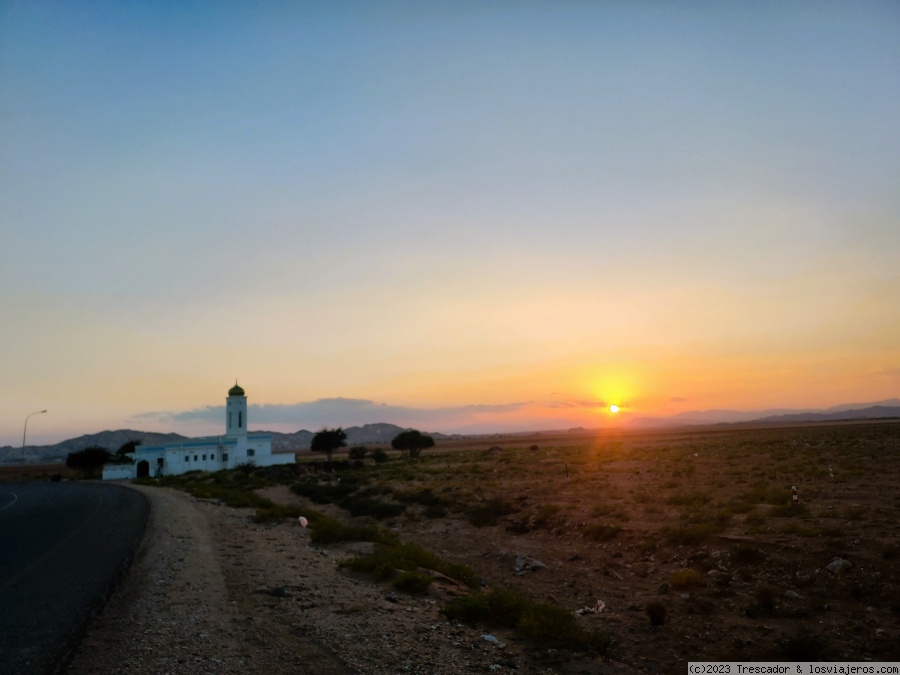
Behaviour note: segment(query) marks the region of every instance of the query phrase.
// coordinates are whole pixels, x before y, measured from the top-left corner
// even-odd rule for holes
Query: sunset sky
[[[237,378],[250,397],[250,428],[286,431],[386,421],[441,432],[596,427],[691,410],[819,407],[900,397],[900,4],[892,2],[497,2],[0,2],[0,445],[19,445],[30,412],[28,444],[51,443],[84,433],[123,428],[202,434],[224,430],[224,397]]]

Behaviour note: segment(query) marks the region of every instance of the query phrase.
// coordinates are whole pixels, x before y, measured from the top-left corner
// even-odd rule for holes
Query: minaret
[[[238,385],[236,380],[235,386],[228,391],[228,397],[226,400],[226,436],[245,436],[247,433],[247,401],[244,390]]]

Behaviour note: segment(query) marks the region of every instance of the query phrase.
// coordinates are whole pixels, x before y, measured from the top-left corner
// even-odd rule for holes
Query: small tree
[[[134,460],[128,457],[128,454],[133,454],[142,442],[140,439],[128,441],[121,445],[115,453],[112,462],[118,464],[126,464],[133,463]]]
[[[435,445],[434,440],[431,436],[425,435],[416,430],[410,430],[399,433],[392,441],[391,444],[394,449],[400,450],[403,454],[415,459],[419,457],[423,449],[430,448]]]
[[[346,433],[340,428],[330,430],[326,428],[318,432],[313,438],[310,446],[312,451],[326,453],[328,463],[331,463],[334,450],[346,446]]]
[[[107,449],[97,446],[92,446],[81,451],[70,453],[66,459],[66,465],[71,468],[79,469],[88,475],[92,475],[106,463],[111,461],[113,457]]]

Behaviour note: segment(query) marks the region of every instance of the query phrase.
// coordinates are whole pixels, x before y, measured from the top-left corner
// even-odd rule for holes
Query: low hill
[[[761,418],[753,421],[761,423],[816,422],[850,420],[895,418],[900,417],[900,406],[883,406],[879,405],[856,409],[849,409],[826,413],[817,413],[813,412],[777,415]]]
[[[171,433],[166,434],[133,430],[108,430],[97,433],[84,435],[49,446],[26,446],[24,454],[26,462],[50,461],[63,461],[68,454],[96,446],[105,448],[113,452],[129,441],[140,441],[145,445],[161,444],[186,439],[182,435]],[[24,453],[21,447],[6,446],[0,449],[0,463],[20,462]]]
[[[97,446],[114,451],[127,442],[139,440],[142,445],[158,445],[185,440],[189,437],[173,433],[166,434],[133,430],[114,430],[80,436],[54,445],[44,446],[27,446],[24,453],[25,461],[31,463],[64,461],[68,454],[90,447]],[[395,436],[408,428],[386,423],[374,423],[361,426],[348,427],[344,429],[347,435],[347,441],[349,446],[369,443],[389,443]],[[270,433],[273,437],[273,450],[278,451],[303,450],[309,448],[315,432],[303,430],[291,433],[260,431],[251,431],[251,433]],[[22,461],[23,452],[21,447],[6,446],[0,449],[0,463],[17,463]],[[436,439],[442,439],[458,437],[428,432]]]

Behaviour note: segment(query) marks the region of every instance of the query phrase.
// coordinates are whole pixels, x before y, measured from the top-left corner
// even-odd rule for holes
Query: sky
[[[386,422],[448,433],[621,425],[640,417],[710,409],[812,408],[900,396],[900,5],[892,1],[728,2],[581,1],[405,2],[29,2],[6,0],[0,11],[0,445],[20,446],[28,417],[27,444],[46,444],[105,429],[129,428],[191,435],[224,433],[224,396],[237,379],[248,394],[250,428],[283,431]]]

